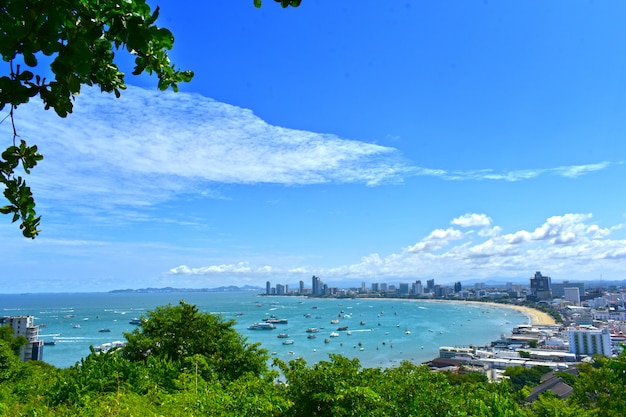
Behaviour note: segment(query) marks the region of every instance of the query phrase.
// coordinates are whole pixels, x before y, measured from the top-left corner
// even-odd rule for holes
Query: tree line
[[[615,358],[596,357],[591,363],[579,366],[579,376],[567,379],[575,391],[567,399],[562,400],[547,392],[533,402],[526,401],[531,389],[539,384],[541,375],[548,369],[508,368],[506,380],[491,384],[484,375],[470,372],[431,372],[428,367],[406,361],[394,368],[363,368],[357,359],[349,359],[340,355],[329,355],[329,359],[309,366],[302,358],[286,362],[276,359],[271,362],[268,352],[257,343],[251,343],[233,328],[234,321],[201,310],[182,301],[176,305],[161,306],[147,313],[142,323],[132,333],[125,333],[126,346],[106,352],[92,352],[73,366],[61,369],[39,361],[21,362],[16,354],[25,340],[13,337],[12,328],[0,328],[0,416],[110,416],[348,416],[622,416],[626,411],[626,354]]]

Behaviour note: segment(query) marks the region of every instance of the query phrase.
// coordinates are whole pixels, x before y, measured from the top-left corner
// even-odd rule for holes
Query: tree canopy
[[[72,112],[74,98],[80,91],[82,86],[97,86],[104,92],[113,93],[118,97],[126,87],[124,74],[115,63],[115,53],[124,50],[135,58],[134,76],[142,73],[155,74],[158,78],[158,85],[161,90],[171,88],[177,92],[179,82],[189,82],[193,76],[192,71],[181,71],[171,64],[167,51],[173,47],[174,36],[168,29],[159,27],[155,23],[159,15],[158,6],[153,12],[145,0],[3,0],[0,4],[0,54],[4,62],[8,63],[8,73],[0,77],[0,112],[8,107],[9,113],[1,121],[11,120],[13,131],[12,143],[0,156],[0,182],[4,187],[3,193],[9,204],[0,207],[0,213],[13,215],[13,222],[20,220],[23,236],[34,238],[39,232],[40,219],[35,210],[35,202],[30,188],[18,171],[19,166],[26,175],[43,159],[36,145],[28,145],[25,140],[19,140],[19,130],[15,124],[14,110],[36,97],[42,101],[46,110],[52,109],[62,118]]]
[[[159,358],[172,362],[180,369],[196,369],[207,381],[215,378],[223,380],[234,380],[248,373],[258,376],[267,371],[268,352],[257,343],[251,344],[233,328],[234,320],[224,320],[221,316],[198,311],[196,306],[181,301],[178,305],[161,306],[149,312],[137,329],[130,333],[125,333],[127,342],[122,351],[123,356],[132,361],[144,361],[150,358]]]

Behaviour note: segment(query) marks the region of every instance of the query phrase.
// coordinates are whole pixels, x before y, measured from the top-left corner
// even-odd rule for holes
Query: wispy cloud
[[[429,277],[447,281],[465,278],[480,278],[516,276],[522,273],[530,274],[537,269],[557,273],[561,279],[596,278],[585,274],[600,270],[619,275],[626,269],[626,240],[609,238],[613,233],[622,228],[622,224],[604,228],[592,222],[592,214],[569,213],[551,217],[533,230],[520,230],[507,233],[480,233],[480,230],[501,230],[488,215],[477,213],[468,213],[451,220],[452,224],[466,229],[436,229],[416,243],[409,245],[398,252],[385,256],[375,253],[363,256],[358,263],[324,268],[315,268],[293,265],[254,266],[247,263],[189,268],[185,265],[170,269],[169,274],[195,275],[201,280],[206,276],[232,276],[243,264],[247,276],[256,276],[263,279],[275,278],[281,282],[305,278],[311,274],[320,275],[328,282],[349,279],[386,280],[390,279],[411,280]],[[268,269],[260,271],[261,266]]]
[[[166,202],[184,195],[214,198],[230,198],[219,187],[225,184],[261,184],[303,185],[329,183],[358,183],[370,186],[401,182],[408,177],[419,176],[437,177],[445,180],[468,181],[484,180],[517,181],[532,179],[542,175],[555,175],[572,178],[611,167],[611,162],[540,169],[530,169],[498,173],[490,169],[462,171],[414,166],[395,148],[325,134],[269,125],[250,110],[218,102],[196,94],[161,92],[129,87],[120,99],[86,88],[76,100],[74,113],[65,119],[60,119],[51,111],[42,111],[40,103],[20,107],[16,115],[19,134],[30,143],[37,143],[46,158],[28,179],[41,202],[76,213],[106,214],[109,218],[116,208],[141,209]],[[5,132],[9,125],[4,122],[0,130]],[[138,217],[150,217],[149,212]]]

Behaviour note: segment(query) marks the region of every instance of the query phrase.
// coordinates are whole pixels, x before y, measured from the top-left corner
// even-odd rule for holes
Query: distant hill
[[[176,288],[172,287],[156,288],[128,289],[120,289],[108,291],[112,293],[164,293],[187,292],[229,292],[252,291],[263,291],[264,289],[260,287],[246,285],[241,287],[235,286],[223,286],[215,288],[202,288],[198,289],[194,288]]]

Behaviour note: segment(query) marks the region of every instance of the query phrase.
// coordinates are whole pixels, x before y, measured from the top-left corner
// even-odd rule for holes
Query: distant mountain
[[[172,287],[156,288],[128,289],[120,289],[108,291],[112,293],[163,293],[186,292],[229,292],[252,291],[263,291],[264,289],[260,287],[246,285],[241,287],[235,286],[223,286],[215,288],[202,288],[198,289],[194,288],[176,288]]]

